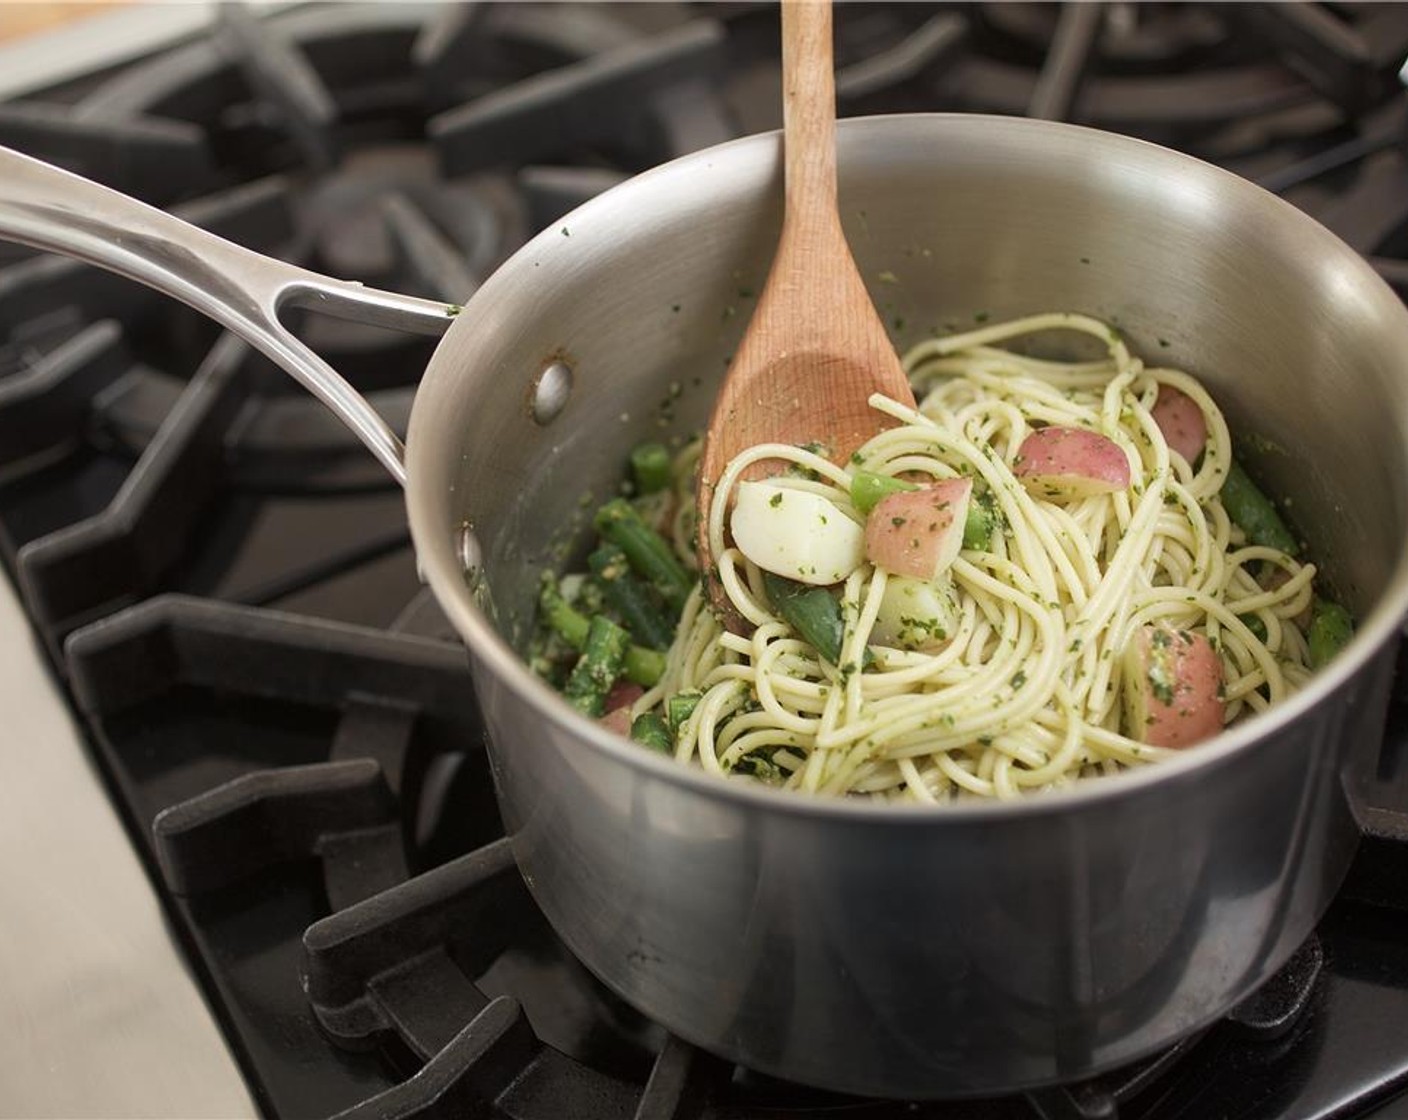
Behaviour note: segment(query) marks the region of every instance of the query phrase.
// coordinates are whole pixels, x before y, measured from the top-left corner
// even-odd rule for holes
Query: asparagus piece
[[[674,738],[664,719],[656,712],[646,712],[636,718],[632,724],[630,734],[631,738],[650,749],[666,754],[672,753],[674,743]]]
[[[651,494],[667,489],[672,483],[671,458],[666,446],[657,442],[647,442],[637,446],[630,454],[630,466],[637,493],[642,494]]]
[[[540,608],[549,627],[574,649],[583,650],[589,634],[591,619],[568,604],[554,578],[546,577],[540,595]],[[662,652],[632,645],[625,652],[623,671],[626,678],[646,688],[652,687],[664,673],[666,657]]]
[[[595,526],[601,536],[624,552],[633,568],[657,590],[673,613],[678,615],[693,586],[693,579],[686,571],[667,542],[644,522],[638,513],[626,500],[618,498],[607,503],[596,513]]]
[[[1313,603],[1312,616],[1307,635],[1311,665],[1315,668],[1323,666],[1342,650],[1353,636],[1353,621],[1348,611],[1337,603],[1317,598]]]
[[[646,646],[659,650],[668,648],[673,639],[673,628],[651,599],[647,587],[634,576],[624,552],[612,545],[604,545],[589,556],[589,566],[600,582],[607,601],[621,617],[632,636]]]
[[[1291,556],[1299,555],[1299,545],[1285,524],[1273,503],[1255,485],[1235,458],[1230,464],[1227,477],[1220,492],[1222,503],[1230,519],[1243,530],[1254,544],[1278,549]]]
[[[572,671],[564,688],[564,696],[583,713],[593,718],[604,714],[606,696],[622,671],[626,654],[630,644],[629,636],[625,630],[604,616],[598,615],[591,618],[581,655]]]

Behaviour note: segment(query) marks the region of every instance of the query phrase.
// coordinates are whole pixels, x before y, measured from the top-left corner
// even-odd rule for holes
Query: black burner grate
[[[528,1120],[558,1116],[673,1116],[1042,1117],[1059,1120],[1176,1115],[1144,1108],[1146,1095],[1206,1088],[1178,1072],[1210,1048],[1237,1061],[1237,1086],[1259,1070],[1263,1092],[1285,1074],[1275,1061],[1285,1037],[1305,1029],[1325,960],[1318,940],[1311,941],[1272,982],[1218,1027],[1142,1064],[1080,1085],[1004,1100],[925,1106],[858,1101],[799,1089],[738,1071],[664,1035],[602,989],[555,939],[518,876],[494,806],[479,738],[459,650],[451,643],[355,629],[167,596],[76,636],[68,646],[76,696],[93,721],[110,768],[134,783],[127,795],[153,820],[148,840],[201,960],[225,963],[212,979],[225,1000],[236,1038],[256,1056],[275,1027],[285,1059],[258,1085],[274,1115],[297,1115],[315,1098],[327,1113],[343,1100],[354,1115],[447,1116],[493,1101],[492,1115]],[[284,969],[297,969],[311,1013],[291,1029],[286,991],[271,1001],[265,978],[244,987],[242,963],[266,950],[250,920],[302,931],[300,954],[280,946]],[[221,735],[194,759],[187,756],[192,726],[204,727],[211,708],[220,709]]]

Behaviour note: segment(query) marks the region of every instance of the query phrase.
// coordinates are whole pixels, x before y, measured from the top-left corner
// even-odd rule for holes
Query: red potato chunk
[[[1151,414],[1171,451],[1177,451],[1191,467],[1205,448],[1208,434],[1206,420],[1201,409],[1192,398],[1180,390],[1168,385],[1161,385]]]
[[[615,682],[605,697],[604,704],[605,710],[609,712],[620,707],[630,708],[644,693],[642,685],[623,678]]]
[[[1133,638],[1126,653],[1125,684],[1130,736],[1159,747],[1183,748],[1211,738],[1222,730],[1224,715],[1222,662],[1206,636],[1174,628],[1165,623],[1143,626]]]
[[[1033,496],[1059,502],[1126,490],[1130,485],[1131,477],[1128,459],[1123,450],[1109,438],[1086,429],[1053,425],[1033,431],[1020,445],[1014,466],[1016,476]]]
[[[960,551],[973,482],[965,477],[940,481],[921,489],[891,493],[877,503],[867,518],[865,529],[865,549],[867,560],[891,574],[931,581],[951,565]]]
[[[600,717],[598,721],[601,725],[623,736],[629,737],[632,721],[631,707],[644,693],[644,689],[638,684],[624,680],[619,680],[614,684],[604,700],[605,714]]]
[[[630,707],[626,705],[609,711],[598,719],[599,724],[609,730],[624,737],[629,737],[631,728],[633,722]]]

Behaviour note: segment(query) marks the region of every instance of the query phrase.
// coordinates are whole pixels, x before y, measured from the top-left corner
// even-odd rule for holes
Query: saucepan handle
[[[442,334],[459,310],[455,305],[368,288],[352,282],[340,281],[264,256],[205,231],[135,199],[25,155],[0,147],[0,238],[70,256],[137,281],[184,302],[239,335],[300,382],[350,428],[403,487],[406,481],[402,442],[370,405],[332,368],[282,324],[280,314],[286,307],[303,307],[339,317],[425,334]]]

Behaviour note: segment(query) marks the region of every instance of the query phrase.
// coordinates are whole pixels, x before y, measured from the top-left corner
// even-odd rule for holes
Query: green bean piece
[[[666,663],[666,655],[662,652],[645,648],[632,644],[626,653],[623,670],[627,679],[646,688],[653,687],[664,674]]]
[[[564,697],[587,716],[598,717],[604,714],[606,696],[622,671],[626,654],[630,645],[629,636],[625,630],[603,615],[596,615],[590,621],[587,636],[581,654],[564,687]]]
[[[590,555],[588,563],[601,585],[607,602],[617,612],[634,639],[651,649],[666,650],[673,640],[674,629],[653,600],[646,585],[635,576],[624,553],[614,545],[604,545]]]
[[[745,755],[735,763],[731,773],[748,775],[766,782],[779,782],[783,776],[781,769],[773,760],[774,749],[760,748]]]
[[[591,620],[566,602],[556,581],[550,577],[544,579],[540,597],[540,608],[549,627],[574,649],[583,650],[588,637]],[[663,675],[666,663],[666,654],[631,644],[625,655],[623,670],[627,679],[646,688],[652,687]]]
[[[839,664],[844,628],[841,606],[835,597],[823,588],[804,585],[774,574],[764,572],[764,587],[772,605],[790,626],[828,661],[835,665]]]
[[[1317,598],[1314,602],[1307,637],[1311,667],[1318,668],[1326,664],[1344,648],[1353,636],[1353,621],[1348,611],[1337,603]]]
[[[641,519],[640,515],[626,500],[617,498],[607,503],[596,513],[595,526],[602,537],[622,550],[633,568],[658,591],[673,614],[678,615],[695,582],[675,555],[670,545]]]
[[[862,470],[853,473],[850,488],[850,497],[853,507],[862,514],[869,514],[882,499],[890,494],[903,491],[912,491],[919,488],[916,484],[897,478]]]
[[[630,732],[630,738],[652,750],[665,754],[672,753],[674,746],[673,734],[662,717],[656,712],[645,712],[633,721]]]
[[[557,580],[550,575],[545,575],[542,581],[539,599],[539,607],[549,627],[561,637],[568,645],[580,651],[584,646],[589,628],[589,618],[571,606],[563,595]]]
[[[1265,642],[1269,635],[1264,621],[1258,614],[1252,613],[1250,614],[1237,616],[1239,621],[1243,623],[1259,641]]]
[[[1003,523],[1003,516],[992,493],[986,491],[982,493],[974,493],[968,505],[961,548],[982,551],[990,550],[993,534],[1000,531]]]
[[[1222,503],[1230,519],[1242,529],[1253,544],[1275,548],[1291,556],[1299,555],[1300,547],[1274,505],[1252,481],[1235,458],[1230,463],[1227,477],[1220,492]]]
[[[651,494],[668,489],[672,481],[671,457],[667,448],[659,442],[647,442],[637,446],[630,452],[630,467],[637,494]]]
[[[680,729],[693,713],[702,699],[703,693],[695,691],[678,693],[670,697],[666,704],[668,725],[672,738],[677,738]]]

